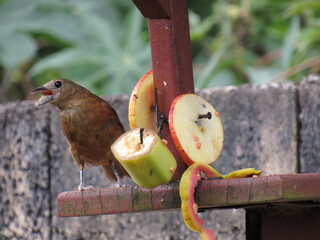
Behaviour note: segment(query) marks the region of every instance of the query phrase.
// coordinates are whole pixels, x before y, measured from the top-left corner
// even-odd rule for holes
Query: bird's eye
[[[62,82],[61,81],[57,81],[54,83],[55,87],[60,88],[62,86]]]

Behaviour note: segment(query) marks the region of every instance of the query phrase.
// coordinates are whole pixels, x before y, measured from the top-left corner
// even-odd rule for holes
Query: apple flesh
[[[197,162],[201,162],[209,164],[213,162],[217,159],[221,152],[223,145],[224,134],[219,112],[208,102],[199,96],[194,94],[184,94],[175,98],[171,105],[169,113],[169,127],[172,138],[176,146],[184,161],[189,165]]]
[[[130,128],[142,127],[150,129],[156,132],[157,131],[155,111],[154,87],[153,72],[151,70],[144,75],[138,82],[135,87],[130,97],[128,109],[128,116],[129,124]]]
[[[167,183],[170,181],[177,167],[176,160],[168,148],[155,132],[149,129],[141,128],[134,128],[123,134],[115,141],[111,147],[111,150],[115,157],[126,170],[137,185],[143,188],[153,188],[159,185]]]

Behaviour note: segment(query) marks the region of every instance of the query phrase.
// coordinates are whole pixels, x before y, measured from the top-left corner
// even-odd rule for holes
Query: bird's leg
[[[80,183],[78,187],[79,192],[80,191],[89,190],[91,190],[95,188],[91,185],[87,186],[84,186],[83,176],[83,172],[84,168],[80,168]]]
[[[115,167],[111,164],[112,168],[113,171],[117,179],[117,182],[115,184],[116,187],[118,188],[126,185],[122,182],[122,181],[120,176]]]

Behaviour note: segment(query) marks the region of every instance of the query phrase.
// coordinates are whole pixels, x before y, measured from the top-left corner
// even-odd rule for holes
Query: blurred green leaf
[[[196,85],[200,88],[204,88],[208,87],[210,82],[211,82],[211,76],[210,76],[215,69],[219,61],[225,53],[228,48],[230,46],[227,41],[226,43],[219,48],[210,58],[208,62],[203,69],[196,80]]]
[[[32,38],[25,34],[17,32],[11,32],[6,34],[1,35],[0,40],[0,60],[5,67],[9,69],[13,69],[25,61],[29,60],[35,54],[36,50],[36,45]]]
[[[294,0],[296,1],[291,1],[288,3],[288,7],[285,9],[284,14],[285,17],[289,17],[303,13],[306,11],[313,11],[318,12],[318,11],[320,8],[320,2],[316,0]]]
[[[84,38],[79,39],[79,43],[72,47],[61,51],[44,58],[34,65],[29,73],[33,77],[47,70],[56,69],[63,73],[64,76],[69,77],[75,80],[101,94],[107,94],[130,93],[139,77],[150,68],[151,62],[149,47],[146,40],[142,39],[140,33],[143,27],[143,19],[140,13],[136,9],[132,9],[125,18],[111,25],[101,17],[99,15],[89,14],[84,15],[82,20],[83,26]],[[122,29],[122,31],[117,30]]]
[[[100,95],[122,93],[129,93],[138,79],[151,67],[147,22],[141,15],[131,1],[125,0],[0,0],[0,86],[6,97],[20,95],[22,86],[31,85],[22,81],[30,81],[36,86],[55,77],[65,77],[76,81]],[[200,88],[248,83],[261,83],[276,79],[280,81],[298,81],[303,74],[320,71],[314,64],[320,55],[320,2],[315,0],[263,0],[257,1],[189,0],[189,17],[196,87]],[[17,88],[12,86],[18,86],[19,94],[13,93]]]
[[[292,19],[288,33],[286,37],[282,48],[283,50],[283,52],[281,60],[281,66],[284,70],[285,69],[291,66],[290,65],[292,58],[293,53],[297,46],[297,42],[299,34],[300,26],[299,16],[294,16]]]
[[[260,67],[262,68],[252,67],[248,66],[246,70],[247,73],[251,83],[264,83],[268,82],[271,78],[272,77],[276,75],[280,72],[280,69],[276,66]]]

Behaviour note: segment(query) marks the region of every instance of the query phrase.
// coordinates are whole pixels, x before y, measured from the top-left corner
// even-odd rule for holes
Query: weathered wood
[[[320,178],[320,174],[290,174],[286,175],[277,175],[255,178],[244,178],[220,180],[203,180],[198,186],[195,197],[198,201],[199,209],[204,208],[248,207],[253,206],[258,207],[259,204],[264,204],[291,203],[305,201],[319,205],[320,195],[320,190],[319,186]],[[77,191],[61,193],[57,198],[58,204],[58,213],[60,217],[86,216],[104,214],[125,213],[160,210],[172,210],[180,208],[181,204],[179,194],[178,184],[172,183],[152,189],[143,189],[136,187],[129,186],[121,188],[100,189],[81,192]],[[122,201],[111,201],[114,203],[103,209],[104,203],[114,198],[116,191],[117,199],[122,199]],[[105,194],[100,194],[102,190]]]
[[[319,239],[320,231],[319,224],[320,214],[320,210],[319,206],[297,205],[279,205],[275,206],[268,206],[268,209],[259,209],[255,208],[246,210],[247,214],[246,218],[247,224],[246,229],[247,235],[246,240],[282,240],[286,239],[295,240],[314,240]]]
[[[169,18],[171,14],[170,5],[170,1],[166,0],[147,0],[149,1],[141,0],[133,0],[133,1],[144,17],[152,19],[158,19]]]

